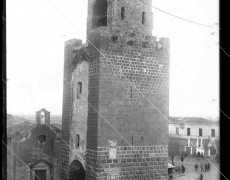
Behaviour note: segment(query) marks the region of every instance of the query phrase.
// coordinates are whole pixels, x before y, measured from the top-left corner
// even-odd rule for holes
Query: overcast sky
[[[44,107],[53,114],[62,114],[62,109],[63,76],[64,54],[64,42],[71,38],[81,39],[85,42],[87,10],[87,0],[7,0],[7,78],[9,79],[7,90],[7,103],[8,113],[21,115],[32,114]],[[159,37],[170,37],[170,116],[185,116],[216,117],[219,113],[219,57],[218,35],[211,35],[212,32],[218,33],[218,27],[210,28],[204,27],[178,19],[160,11],[153,9],[154,19],[154,24],[153,35]],[[158,8],[180,17],[186,19],[202,24],[211,26],[215,23],[219,23],[218,10],[219,6],[217,0],[153,0],[152,5]]]

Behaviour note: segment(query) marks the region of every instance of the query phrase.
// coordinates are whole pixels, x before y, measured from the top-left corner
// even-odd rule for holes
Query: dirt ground
[[[210,172],[202,172],[203,176],[203,180],[218,180],[220,179],[219,166],[215,159],[209,159],[210,158],[205,159],[204,157],[197,157],[189,156],[185,158],[184,157],[184,162],[182,163],[180,159],[180,157],[179,155],[174,158],[174,162],[175,166],[178,166],[183,164],[184,166],[186,169],[184,174],[176,172],[173,173],[173,179],[180,180],[197,180],[201,173],[200,164],[203,163],[208,163],[208,159],[210,161]],[[198,165],[198,169],[196,173],[195,169],[195,166],[196,162]],[[171,163],[172,163],[170,158],[168,162]]]

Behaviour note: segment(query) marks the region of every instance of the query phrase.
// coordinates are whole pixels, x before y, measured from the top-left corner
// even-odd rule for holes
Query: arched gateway
[[[71,163],[70,168],[70,180],[85,180],[85,171],[83,166],[80,161],[76,160],[75,160]]]

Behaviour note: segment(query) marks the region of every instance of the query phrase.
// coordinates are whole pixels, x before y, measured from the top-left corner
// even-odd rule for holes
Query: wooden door
[[[191,147],[186,147],[186,151],[187,155],[191,155]]]
[[[46,170],[35,170],[35,176],[36,174],[35,179],[36,180],[47,180],[46,177]]]

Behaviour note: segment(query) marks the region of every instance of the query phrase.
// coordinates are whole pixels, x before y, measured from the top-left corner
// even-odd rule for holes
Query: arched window
[[[79,148],[80,142],[80,138],[79,134],[76,135],[75,148]]]
[[[77,87],[77,98],[79,99],[81,97],[82,93],[82,82],[78,82]]]
[[[124,20],[125,16],[125,8],[123,7],[121,7],[121,20]]]
[[[146,18],[146,14],[143,10],[142,15],[142,24],[145,24]]]
[[[107,11],[108,5],[107,0],[96,0],[93,10],[92,27],[93,29],[98,27],[101,26],[107,26]]]

